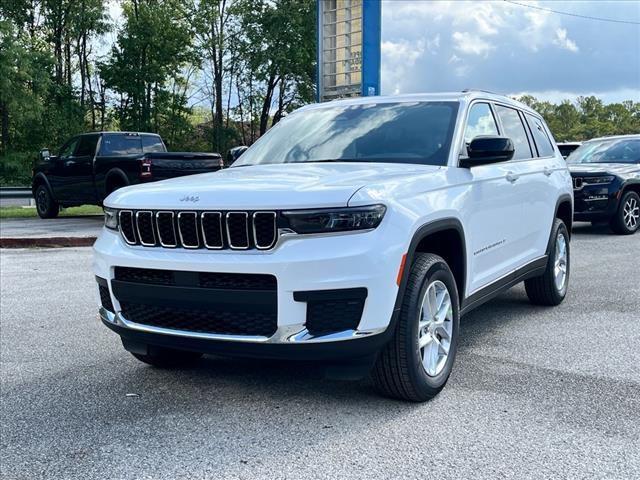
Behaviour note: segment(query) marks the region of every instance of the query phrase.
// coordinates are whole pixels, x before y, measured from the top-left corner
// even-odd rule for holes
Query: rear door
[[[527,161],[530,173],[527,183],[527,193],[533,201],[525,204],[526,214],[530,220],[527,225],[530,230],[530,260],[545,255],[553,220],[554,222],[556,205],[558,197],[558,184],[562,182],[563,171],[567,168],[565,162],[557,155],[543,120],[539,117],[523,111],[522,115],[531,135],[532,147],[537,158]]]

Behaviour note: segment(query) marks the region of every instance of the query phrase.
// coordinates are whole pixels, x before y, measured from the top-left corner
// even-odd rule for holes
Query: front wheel
[[[619,234],[626,235],[633,234],[638,230],[640,223],[640,197],[635,191],[628,191],[623,196],[620,202],[618,209],[611,222],[611,227],[614,232]]]
[[[556,218],[554,222],[551,237],[552,241],[546,268],[543,274],[525,281],[525,290],[532,304],[554,306],[560,304],[564,299],[567,294],[570,270],[570,253],[569,236],[568,231],[563,221]]]
[[[455,280],[451,271],[445,260],[435,254],[419,254],[412,266],[404,295],[402,306],[393,337],[380,353],[372,372],[374,384],[383,395],[410,401],[419,402],[425,401],[437,395],[445,385],[450,375],[456,354],[459,328],[459,302]]]
[[[36,209],[40,218],[47,219],[58,217],[60,207],[58,203],[56,202],[48,188],[44,185],[39,185],[36,190],[35,195]]]

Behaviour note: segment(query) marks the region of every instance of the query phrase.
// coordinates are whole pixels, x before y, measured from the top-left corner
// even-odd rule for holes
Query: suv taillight
[[[143,179],[148,179],[152,178],[153,174],[152,173],[152,160],[149,158],[145,157],[141,159],[141,165],[140,178]]]

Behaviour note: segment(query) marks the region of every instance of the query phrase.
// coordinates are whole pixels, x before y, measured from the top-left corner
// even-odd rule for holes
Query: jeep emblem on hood
[[[188,195],[181,198],[180,199],[181,202],[190,202],[195,203],[199,201],[199,196],[192,195]]]

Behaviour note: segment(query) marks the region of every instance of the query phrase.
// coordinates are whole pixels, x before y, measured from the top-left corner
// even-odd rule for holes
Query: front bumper
[[[620,185],[617,179],[612,182],[607,184],[597,185],[591,185],[585,184],[579,188],[574,188],[574,219],[577,221],[590,221],[605,220],[611,218],[617,211],[619,201]],[[572,175],[579,178],[584,177],[584,175]]]
[[[382,236],[390,234],[382,227],[365,233],[327,236],[295,236],[282,241],[272,251],[223,251],[170,249],[126,245],[118,233],[104,229],[95,244],[94,269],[95,276],[106,279],[113,312],[101,308],[100,315],[102,322],[124,338],[135,342],[214,353],[282,358],[293,356],[298,357],[301,351],[307,351],[314,358],[338,358],[363,355],[382,346],[388,337],[388,326],[393,315],[398,288],[395,281],[403,250],[402,245],[381,252],[377,245],[382,245]],[[126,318],[113,288],[114,272],[116,266],[125,267],[193,272],[256,274],[268,274],[277,277],[277,328],[272,335],[242,335],[222,333],[206,333],[140,324]],[[313,334],[306,328],[307,304],[295,296],[301,292],[341,291],[351,289],[366,289],[367,293],[358,327],[324,334]]]

